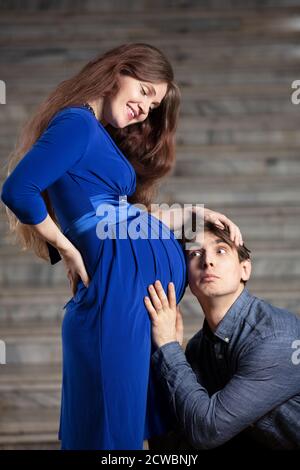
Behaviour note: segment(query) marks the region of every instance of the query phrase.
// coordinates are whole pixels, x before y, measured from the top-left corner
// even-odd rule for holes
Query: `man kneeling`
[[[244,246],[237,248],[231,240],[228,229],[223,230],[211,223],[205,223],[203,243],[189,247],[186,253],[189,286],[202,307],[205,317],[203,327],[188,343],[184,354],[181,347],[183,338],[181,313],[177,307],[174,285],[169,283],[167,296],[159,280],[149,287],[149,297],[145,297],[145,304],[151,318],[153,341],[157,348],[152,356],[152,362],[157,376],[165,389],[179,428],[192,448],[200,449],[215,448],[225,443],[242,432],[265,447],[288,449],[300,448],[300,319],[295,315],[283,309],[278,308],[250,294],[245,285],[251,274],[251,263],[248,249]]]

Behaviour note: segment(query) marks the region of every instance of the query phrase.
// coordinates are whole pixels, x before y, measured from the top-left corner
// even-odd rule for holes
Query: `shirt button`
[[[226,343],[229,343],[229,338],[227,337],[225,337],[224,340]]]
[[[218,359],[223,359],[223,355],[221,354],[219,354],[218,357]]]

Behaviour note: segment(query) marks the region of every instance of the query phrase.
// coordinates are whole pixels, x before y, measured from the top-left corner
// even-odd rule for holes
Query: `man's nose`
[[[211,254],[207,253],[203,253],[201,259],[201,265],[202,269],[207,267],[215,265],[214,264],[214,260]]]

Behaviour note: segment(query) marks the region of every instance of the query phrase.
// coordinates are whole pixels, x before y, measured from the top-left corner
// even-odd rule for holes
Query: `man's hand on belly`
[[[183,342],[183,325],[182,316],[178,306],[176,304],[176,296],[174,284],[171,281],[168,285],[168,297],[166,294],[160,281],[157,281],[148,287],[150,298],[146,296],[144,299],[145,304],[152,322],[152,335],[155,346],[160,347],[170,342],[178,341],[181,346]]]

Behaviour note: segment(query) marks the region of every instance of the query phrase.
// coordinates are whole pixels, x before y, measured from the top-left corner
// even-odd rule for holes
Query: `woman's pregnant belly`
[[[86,289],[80,280],[74,300],[80,301],[82,294],[86,294],[92,284],[97,290],[101,288],[102,296],[109,290],[109,283],[113,282],[115,289],[115,295],[119,294],[118,289],[121,289],[124,296],[135,289],[135,296],[143,303],[143,296],[147,294],[147,286],[159,279],[166,291],[169,282],[174,282],[178,302],[183,296],[186,284],[186,267],[185,258],[182,247],[172,231],[156,217],[145,211],[136,216],[131,214],[127,217],[120,218],[117,223],[110,217],[83,217],[67,229],[66,235],[78,249],[81,253],[90,279],[90,286]]]

